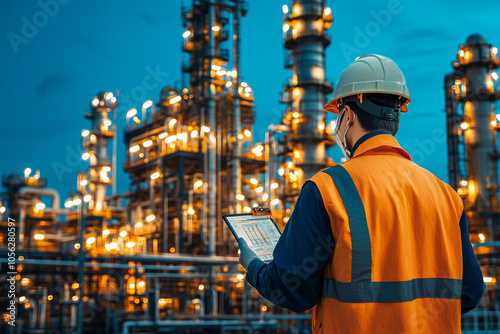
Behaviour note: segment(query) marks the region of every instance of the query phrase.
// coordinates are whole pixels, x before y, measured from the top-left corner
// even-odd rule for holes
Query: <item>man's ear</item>
[[[346,110],[347,124],[348,125],[352,126],[354,118],[354,113],[351,108],[347,105],[345,106]]]

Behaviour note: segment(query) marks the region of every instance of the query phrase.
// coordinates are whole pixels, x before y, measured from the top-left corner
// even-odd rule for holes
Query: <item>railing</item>
[[[467,334],[494,334],[500,333],[500,311],[474,310],[462,316],[462,333]]]

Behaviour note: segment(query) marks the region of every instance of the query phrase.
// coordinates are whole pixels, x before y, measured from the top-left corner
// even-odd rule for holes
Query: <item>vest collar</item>
[[[403,157],[411,160],[410,155],[403,149],[401,147],[398,142],[391,133],[387,131],[377,130],[368,133],[364,135],[358,140],[354,146],[351,154],[352,158],[354,158],[369,151],[376,150],[382,147],[388,147],[392,148]]]

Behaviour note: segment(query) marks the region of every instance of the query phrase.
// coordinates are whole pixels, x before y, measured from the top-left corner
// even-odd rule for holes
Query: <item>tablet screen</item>
[[[226,222],[231,229],[236,238],[243,238],[247,244],[258,256],[263,261],[268,262],[273,259],[273,251],[281,233],[273,220],[266,216],[254,216],[250,214],[238,214],[234,215],[227,215],[223,217]]]

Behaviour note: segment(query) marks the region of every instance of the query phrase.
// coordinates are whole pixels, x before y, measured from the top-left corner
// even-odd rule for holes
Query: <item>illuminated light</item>
[[[175,119],[171,119],[169,122],[169,127],[171,127],[177,123],[177,120]]]
[[[168,135],[168,133],[166,132],[161,133],[158,137],[159,139],[163,139],[167,137]]]
[[[87,137],[90,133],[90,131],[88,130],[82,130],[81,134],[83,138],[84,137]]]
[[[329,16],[331,13],[331,8],[327,7],[326,7],[324,11],[324,14],[325,16]]]
[[[483,233],[479,233],[478,236],[478,238],[482,241],[480,242],[484,242],[486,238],[484,234]]]
[[[267,306],[262,306],[261,309],[264,313],[265,312],[267,311]]]
[[[282,175],[283,177],[285,170],[284,168],[280,168],[278,171],[278,173],[281,177]]]
[[[264,150],[264,146],[260,144],[258,145],[252,149],[252,151],[255,155],[256,154],[263,151]]]
[[[241,140],[242,139],[244,138],[243,134],[238,134],[237,138]]]
[[[52,295],[48,295],[47,298],[49,301],[52,300],[53,300],[53,296]]]
[[[249,93],[252,91],[251,87],[248,87],[248,86],[244,88],[244,92]]]
[[[266,193],[264,193],[262,197],[263,202],[264,201],[267,201],[268,197],[268,194]]]
[[[259,182],[256,178],[251,178],[250,181],[251,184],[257,185]]]
[[[180,96],[176,96],[172,98],[169,101],[170,104],[174,104],[182,100],[182,97]]]
[[[145,147],[149,147],[153,144],[152,140],[148,140],[144,142],[143,145]]]
[[[110,92],[105,94],[105,99],[109,101],[113,96],[114,95]]]
[[[118,248],[117,247],[117,243],[116,242],[112,242],[109,244],[109,248],[112,249]]]
[[[31,168],[27,168],[24,170],[24,174],[27,178],[31,173],[32,172]]]
[[[137,110],[135,108],[131,108],[133,109],[128,110],[126,114],[126,118],[129,119],[137,115]]]
[[[171,143],[175,141],[177,137],[176,135],[172,135],[174,136],[167,137],[165,140],[165,141],[167,144]]]
[[[109,120],[104,120],[103,123],[105,126],[109,126],[113,123]]]
[[[151,176],[150,176],[152,180],[154,180],[160,177],[160,173],[158,172],[154,172],[156,173],[151,174]]]
[[[289,217],[284,217],[283,220],[284,223],[287,223],[289,221]]]
[[[32,305],[30,303],[26,303],[25,306],[25,308],[28,308]]]
[[[141,222],[137,222],[136,225],[138,228],[142,227],[143,225],[143,223]]]
[[[147,216],[146,219],[147,222],[153,222],[151,221],[155,220],[155,215],[152,214],[152,215]]]
[[[88,182],[85,178],[85,180],[82,180],[80,183],[81,186],[85,186],[89,183]]]
[[[130,153],[134,153],[138,151],[140,148],[140,146],[139,145],[135,145],[131,147],[130,147],[129,151]]]
[[[21,296],[20,298],[19,296],[19,301],[22,302],[23,302],[27,299],[26,298],[25,296]]]
[[[174,247],[172,247],[168,250],[172,253],[176,253],[174,252],[176,251]]]
[[[30,279],[28,278],[24,278],[21,280],[21,284],[24,285],[29,285],[30,283]]]
[[[468,181],[466,180],[461,180],[460,182],[461,186],[466,187],[468,185]]]
[[[92,236],[93,237],[89,237],[86,241],[86,244],[91,244],[95,242],[96,240],[96,238]]]
[[[242,194],[237,194],[236,197],[239,201],[243,201],[245,198],[246,197]]]
[[[183,38],[188,38],[191,34],[192,33],[188,30],[186,30],[182,35]]]
[[[81,204],[81,200],[80,198],[76,198],[74,199],[73,200],[73,205],[76,206]]]
[[[206,126],[202,126],[201,129],[202,132],[206,133],[210,132],[210,128]]]
[[[111,171],[111,167],[109,166],[103,166],[102,169],[103,172],[107,172]]]
[[[197,187],[198,188],[202,186],[203,185],[203,181],[201,180],[199,180],[194,183],[194,187]]]
[[[276,205],[281,201],[278,199],[274,199],[271,201],[271,205]]]
[[[40,233],[38,233],[34,235],[34,239],[37,240],[43,240],[45,237],[45,235]]]
[[[492,127],[496,127],[497,125],[497,124],[496,120],[492,120],[491,123]]]
[[[128,233],[126,233],[128,232],[124,230],[122,231],[121,231],[119,235],[121,236],[119,237],[126,237]]]
[[[187,211],[188,211],[188,214],[193,215],[195,214],[195,210],[191,207],[189,207]]]
[[[261,186],[260,186],[256,188],[255,191],[257,193],[261,193],[263,191],[263,187]]]
[[[224,70],[219,70],[218,72],[217,70],[217,75],[220,76],[224,76],[226,73],[226,71]]]
[[[332,120],[329,125],[332,131],[335,131],[336,125],[336,120]]]
[[[140,124],[141,122],[138,117],[134,117],[133,120],[134,123],[136,124]]]
[[[45,208],[45,204],[42,202],[37,202],[39,203],[36,203],[35,207],[37,208],[35,209],[42,210]]]
[[[287,14],[289,10],[288,6],[285,4],[282,6],[282,10],[284,14]]]
[[[235,78],[237,77],[237,71],[235,70],[233,70],[231,74],[232,77]]]
[[[255,203],[252,205],[254,208],[259,206],[259,204],[257,203]]]
[[[240,86],[241,85],[242,87],[246,87],[249,85],[245,82],[241,82]]]
[[[126,243],[126,247],[131,248],[135,246],[135,242],[134,241],[130,241]]]
[[[102,178],[103,182],[108,183],[110,181],[109,177],[105,176],[103,177]]]
[[[80,249],[80,244],[78,243],[77,242],[74,246],[75,249]]]
[[[250,97],[250,93],[245,93],[244,96],[246,97]]]
[[[97,106],[99,103],[100,102],[98,98],[94,98],[92,101],[92,105],[95,106]]]
[[[198,131],[197,130],[193,130],[190,135],[191,138],[195,138],[198,134]]]
[[[65,201],[65,207],[68,208],[72,207],[73,205],[73,201],[69,200]]]
[[[217,26],[213,26],[212,29],[211,27],[212,31],[216,32],[220,31],[220,27],[216,25]]]
[[[145,282],[143,281],[139,281],[137,285],[137,286],[141,288],[145,286]]]
[[[287,167],[290,169],[294,168],[294,163],[291,161],[290,160],[287,164]]]
[[[75,290],[79,288],[79,283],[76,283],[76,282],[72,284],[72,288]]]
[[[492,71],[491,76],[493,79],[494,80],[498,80],[499,76],[497,72],[493,72]]]
[[[500,114],[496,114],[495,116],[498,121],[500,121]]]
[[[246,205],[243,209],[244,212],[249,213],[251,212],[251,208],[247,206]]]
[[[84,202],[88,203],[92,198],[93,197],[89,194],[88,194],[86,195],[85,195],[83,199],[84,201]]]
[[[177,138],[181,140],[187,140],[187,132],[185,132],[177,134]]]
[[[244,132],[245,136],[250,137],[252,135],[251,131],[250,131],[247,129],[245,129]]]
[[[4,213],[6,210],[7,209],[3,206],[1,207],[0,208],[0,213]]]
[[[299,118],[301,116],[299,112],[293,112],[292,116],[295,118]]]
[[[483,281],[486,283],[490,283],[494,282],[494,278],[490,277],[483,277]]]
[[[278,188],[279,186],[279,184],[275,182],[271,184],[271,188],[274,189]]]
[[[221,67],[217,65],[212,65],[212,70],[217,71],[221,70]]]
[[[153,105],[153,101],[152,100],[148,100],[144,102],[142,106],[143,109],[146,109],[152,106]]]
[[[467,130],[469,128],[469,124],[466,122],[462,122],[460,126],[463,130]]]
[[[466,52],[465,50],[465,54],[464,57],[467,62],[470,58],[471,56],[471,54],[469,50],[468,49]]]
[[[84,160],[88,160],[90,156],[90,153],[86,152],[83,154],[82,155],[82,159]]]
[[[232,86],[232,82],[230,81],[229,81],[224,85],[228,88],[230,88]]]
[[[465,52],[463,51],[465,50],[461,49],[459,51],[459,55],[460,57],[464,57]]]
[[[116,101],[116,97],[112,97],[111,100],[112,103],[115,103]]]
[[[198,287],[198,288],[200,291],[204,290],[204,285],[202,284],[201,283]]]
[[[495,55],[498,53],[498,48],[497,47],[493,47],[491,50],[492,54]]]
[[[103,230],[102,234],[105,236],[108,236],[110,234],[110,230],[108,229],[104,229],[106,230]]]
[[[244,275],[242,274],[238,274],[237,277],[238,280],[243,280],[244,279]]]

